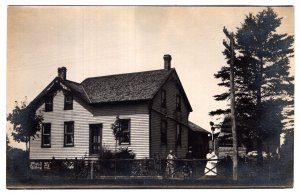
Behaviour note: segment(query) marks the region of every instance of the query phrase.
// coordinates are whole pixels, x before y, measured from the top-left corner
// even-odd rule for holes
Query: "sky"
[[[167,6],[161,7],[155,6],[52,6],[14,6],[8,8],[7,45],[7,113],[13,109],[16,101],[23,101],[26,95],[29,103],[57,76],[57,68],[63,66],[67,67],[67,79],[80,82],[89,77],[162,69],[163,65],[163,54],[172,54],[172,67],[175,67],[193,109],[189,117],[191,121],[210,131],[209,122],[216,119],[209,116],[210,111],[226,106],[227,102],[216,102],[212,96],[224,92],[225,88],[217,86],[218,81],[213,76],[226,62],[222,53],[224,35],[222,31],[225,25],[231,32],[241,25],[247,14],[262,11],[265,7],[217,7]],[[282,24],[278,31],[280,33],[294,34],[294,11],[292,7],[275,7],[274,11],[282,18]],[[293,59],[290,66],[294,67]],[[294,68],[291,71],[293,75]]]

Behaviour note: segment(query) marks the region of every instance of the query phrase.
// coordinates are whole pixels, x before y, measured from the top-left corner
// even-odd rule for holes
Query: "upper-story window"
[[[70,122],[65,122],[64,125],[64,146],[66,147],[70,147],[74,146],[74,121],[68,121]]]
[[[53,110],[53,96],[51,95],[52,96],[47,96],[45,99],[45,112],[52,112]]]
[[[176,95],[176,111],[179,111],[180,113],[181,109],[181,99],[180,95]]]
[[[161,120],[161,143],[162,145],[166,145],[167,143],[167,121],[165,120]]]
[[[73,95],[68,93],[69,94],[65,94],[64,109],[65,110],[72,110],[73,108]]]
[[[176,131],[176,144],[177,146],[181,146],[181,142],[182,132],[182,128],[180,124],[177,124]]]
[[[165,108],[166,108],[166,90],[162,90],[161,93],[161,106]]]
[[[130,119],[121,119],[119,120],[120,124],[120,127],[121,133],[119,137],[119,144],[130,144]]]
[[[42,142],[41,146],[44,147],[51,147],[51,123],[43,123],[42,126]]]

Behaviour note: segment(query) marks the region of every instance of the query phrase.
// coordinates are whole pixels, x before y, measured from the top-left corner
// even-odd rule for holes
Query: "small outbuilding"
[[[195,124],[189,121],[188,123],[189,127],[189,134],[188,139],[189,147],[191,147],[193,156],[193,158],[200,159],[205,159],[208,152],[209,146],[209,136],[210,132]]]

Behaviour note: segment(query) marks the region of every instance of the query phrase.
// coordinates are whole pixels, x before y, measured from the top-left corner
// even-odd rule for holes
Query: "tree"
[[[122,131],[121,130],[119,114],[118,116],[117,114],[115,122],[111,125],[111,130],[112,128],[115,139],[115,152],[116,154],[117,143],[121,135]]]
[[[292,130],[288,130],[285,132],[285,136],[284,139],[285,139],[284,143],[281,147],[280,154],[280,166],[283,167],[279,170],[281,173],[280,177],[284,180],[288,181],[292,183],[294,170],[294,131]]]
[[[255,147],[258,152],[258,162],[262,162],[262,151],[264,143],[268,144],[276,142],[278,146],[279,135],[283,127],[283,121],[287,116],[283,111],[293,99],[294,87],[293,82],[293,78],[289,73],[289,58],[293,56],[293,47],[294,37],[286,34],[278,34],[276,31],[281,24],[282,18],[279,18],[275,12],[270,7],[255,15],[249,14],[244,21],[235,34],[235,51],[236,55],[234,65],[235,79],[234,77],[236,96],[236,109],[238,125],[237,130],[240,137],[246,137],[250,140],[255,141]],[[219,72],[213,76],[218,79],[221,79],[219,86],[227,87],[228,89],[225,93],[214,96],[216,101],[225,101],[229,98],[229,70],[230,50],[224,43],[225,49],[223,53],[228,61],[226,66],[223,66]],[[209,113],[212,115],[227,115],[231,109],[222,110],[220,109]],[[250,146],[250,143],[244,144]]]
[[[19,107],[16,101],[16,107],[11,111],[13,112],[8,114],[7,119],[13,126],[12,133],[13,140],[19,143],[21,142],[25,142],[26,144],[26,151],[28,151],[28,144],[30,140],[31,137],[35,138],[37,135],[37,131],[40,131],[43,119],[42,115],[37,115],[35,111],[32,107],[27,107],[26,103],[25,102],[21,102],[21,106]]]

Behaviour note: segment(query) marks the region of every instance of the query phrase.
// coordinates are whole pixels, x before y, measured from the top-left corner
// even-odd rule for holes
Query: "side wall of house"
[[[161,107],[161,91],[158,92],[153,101],[150,119],[151,123],[151,130],[150,134],[151,138],[151,142],[150,149],[152,158],[158,154],[159,154],[161,158],[165,158],[170,150],[175,151],[176,156],[180,158],[184,158],[187,152],[188,148],[188,127],[187,129],[188,122],[188,118],[189,112],[183,98],[183,96],[180,91],[177,82],[179,82],[177,77],[174,73],[164,85],[161,89],[166,91],[166,108]],[[167,120],[167,144],[161,144],[161,120]],[[176,129],[178,123],[181,124],[182,131],[181,140],[181,146],[176,146]],[[180,95],[181,101],[181,112],[176,112],[176,95]]]
[[[102,132],[102,145],[103,145],[113,151],[115,147],[115,141],[111,126],[114,122],[118,113],[121,119],[130,119],[130,137],[131,145],[118,145],[118,148],[123,147],[127,147],[133,151],[136,155],[136,158],[142,158],[149,157],[149,112],[147,104],[114,105],[94,107],[89,106],[74,96],[73,106],[73,110],[64,110],[64,95],[62,91],[57,91],[57,92],[53,100],[53,112],[44,112],[44,104],[41,105],[37,112],[41,112],[44,117],[44,123],[51,123],[51,148],[41,148],[41,132],[38,132],[39,137],[35,138],[30,141],[30,159],[50,159],[54,156],[56,159],[73,158],[80,158],[86,155],[89,156],[89,124],[97,124],[101,123],[103,125]],[[74,147],[64,147],[64,121],[74,121]]]

